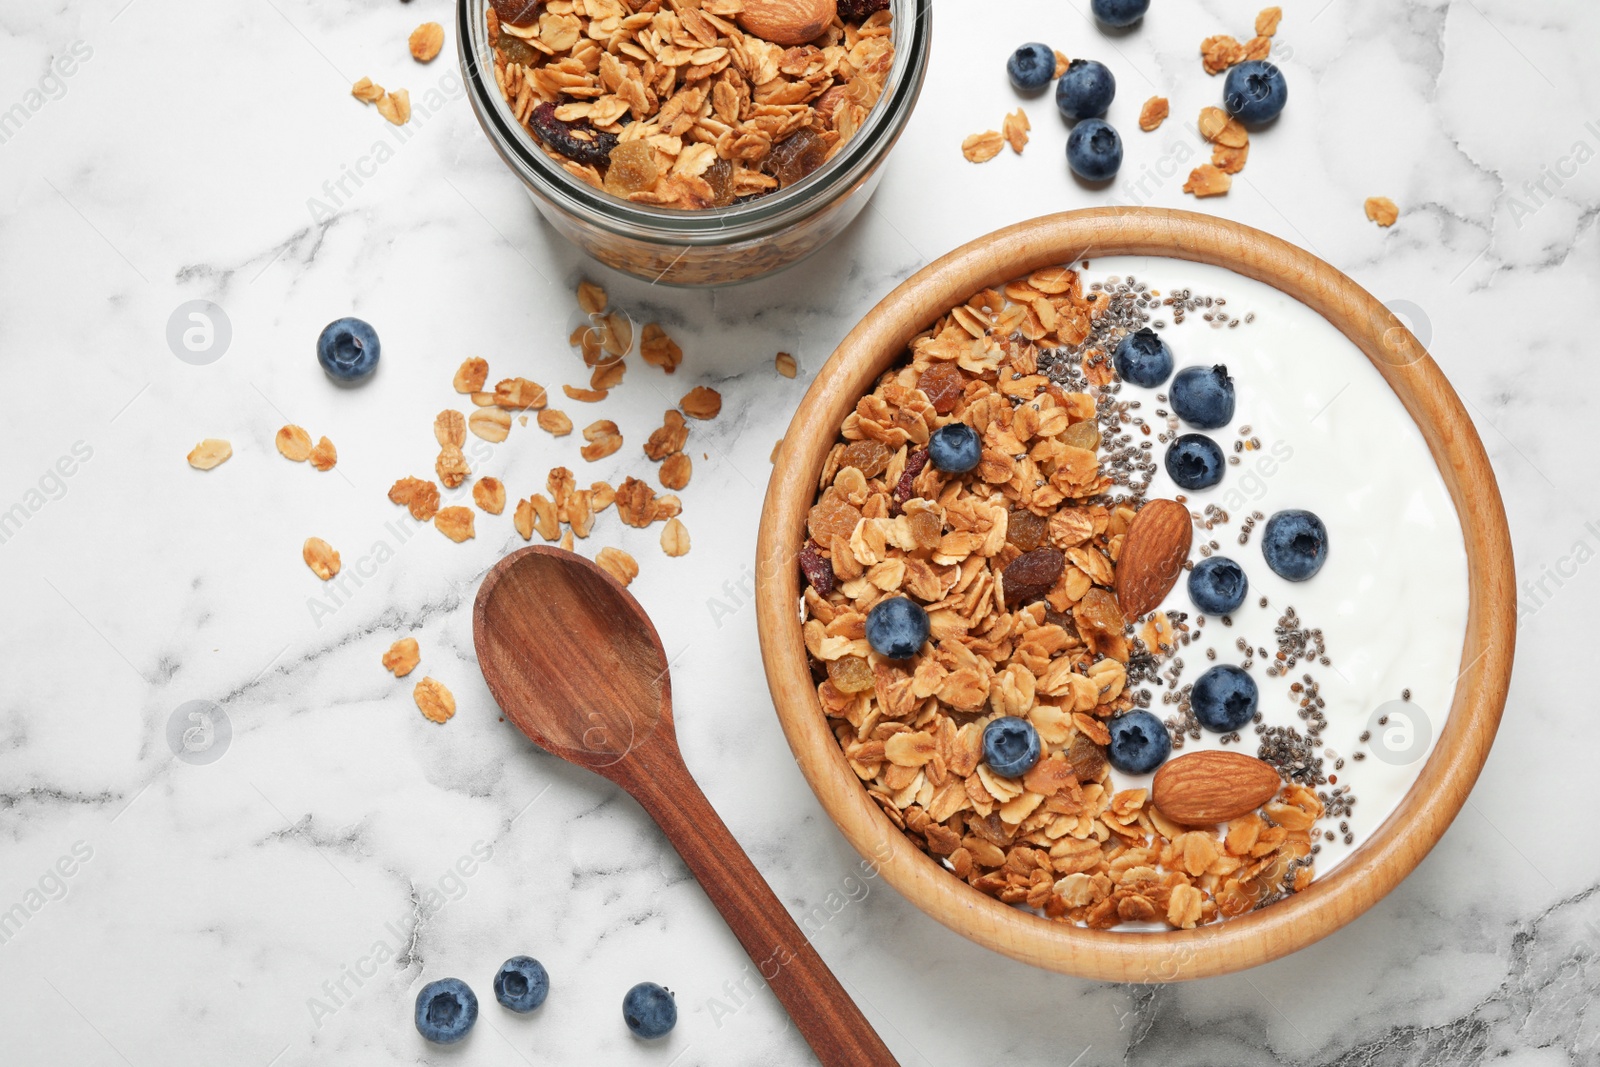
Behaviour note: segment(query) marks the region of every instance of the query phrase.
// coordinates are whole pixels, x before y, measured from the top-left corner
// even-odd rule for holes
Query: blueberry
[[[1262,537],[1263,554],[1270,569],[1279,576],[1290,581],[1305,581],[1317,574],[1328,557],[1328,533],[1323,521],[1312,512],[1299,509],[1290,509],[1275,513],[1268,519]]]
[[[499,1002],[505,1007],[515,1012],[526,1013],[538,1008],[546,999],[549,989],[549,980],[547,971],[539,961],[524,955],[507,959],[494,978],[494,991]]]
[[[1145,15],[1149,7],[1150,0],[1091,0],[1091,9],[1096,19],[1106,25],[1119,28],[1131,25]]]
[[[1209,437],[1201,434],[1187,434],[1179,437],[1169,445],[1165,458],[1165,466],[1168,473],[1181,489],[1193,491],[1210,488],[1220,482],[1225,469],[1225,459],[1221,447]]]
[[[1216,616],[1229,615],[1243,603],[1248,591],[1248,580],[1242,567],[1234,560],[1221,556],[1211,556],[1197,562],[1188,577],[1188,592],[1199,612]]]
[[[1166,727],[1153,713],[1143,710],[1132,710],[1110,720],[1106,725],[1112,739],[1106,750],[1107,759],[1115,769],[1130,774],[1142,774],[1154,771],[1171,753],[1171,739]]]
[[[1042,754],[1041,741],[1036,729],[1028,720],[1016,716],[1004,715],[988,723],[983,733],[982,742],[983,758],[993,773],[1002,777],[1013,778],[1022,776],[1037,764]]]
[[[1287,98],[1287,85],[1281,69],[1268,60],[1248,60],[1229,68],[1224,87],[1224,104],[1229,113],[1243,123],[1260,124],[1276,118],[1283,111]]]
[[[1058,108],[1065,119],[1074,120],[1105,116],[1115,94],[1115,78],[1104,64],[1093,60],[1073,59],[1057,82],[1055,97]]]
[[[1173,412],[1190,425],[1202,429],[1216,429],[1227,425],[1232,419],[1235,407],[1235,394],[1233,381],[1227,372],[1226,366],[1221,364],[1210,367],[1187,367],[1174,376],[1170,392],[1170,401]]]
[[[965,473],[975,468],[981,459],[982,445],[980,436],[974,428],[964,423],[957,422],[941,427],[931,435],[928,445],[928,457],[936,469],[948,473]]]
[[[317,343],[318,360],[327,374],[339,381],[352,382],[365,378],[375,370],[380,357],[381,348],[377,334],[371,325],[358,318],[348,317],[330,322],[320,334]]]
[[[415,1025],[420,1034],[427,1040],[442,1044],[456,1043],[465,1037],[476,1021],[478,1014],[478,1001],[471,989],[461,979],[445,978],[426,984],[418,994],[415,1007]]]
[[[628,1028],[638,1037],[648,1039],[660,1038],[672,1030],[677,1022],[677,1010],[674,997],[670,990],[651,982],[642,982],[631,988],[623,999],[623,1015]]]
[[[1036,92],[1046,87],[1054,77],[1056,62],[1054,51],[1047,45],[1035,41],[1021,45],[1007,61],[1007,72],[1012,84],[1019,92],[1030,93]]]
[[[880,655],[890,659],[906,659],[916,654],[927,640],[930,629],[928,614],[922,606],[905,597],[894,597],[880,602],[869,611],[865,627],[866,636],[871,647]]]
[[[1123,146],[1119,135],[1113,127],[1101,119],[1091,118],[1078,122],[1069,135],[1067,145],[1067,157],[1070,169],[1080,178],[1094,182],[1108,181],[1116,176],[1123,158]]]
[[[1213,667],[1200,676],[1193,684],[1190,696],[1191,710],[1202,727],[1218,733],[1230,733],[1240,729],[1250,722],[1256,712],[1258,703],[1258,687],[1249,673],[1236,666],[1223,664]]]
[[[1154,388],[1163,384],[1173,371],[1173,355],[1171,349],[1152,329],[1147,327],[1123,336],[1114,353],[1114,365],[1119,376],[1124,380],[1145,388]]]

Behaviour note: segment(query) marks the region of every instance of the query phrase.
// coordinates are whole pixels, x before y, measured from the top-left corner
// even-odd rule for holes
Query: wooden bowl
[[[903,895],[951,930],[1025,963],[1101,981],[1170,981],[1228,973],[1278,958],[1336,931],[1378,901],[1422,860],[1458,812],[1482,767],[1502,713],[1513,655],[1516,595],[1508,528],[1494,476],[1475,428],[1439,368],[1394,315],[1342,273],[1310,254],[1266,233],[1210,216],[1170,210],[1105,208],[1050,215],[982,237],[924,268],[885,298],[850,332],[815,379],[787,431],[766,496],[758,539],[758,623],[765,667],[779,717],[797,762],[819,799],[853,846]],[[1320,313],[1365,353],[1398,396],[1424,436],[1462,521],[1469,572],[1469,614],[1455,698],[1435,748],[1395,812],[1341,865],[1300,894],[1245,916],[1189,930],[1154,932],[1099,931],[1037,917],[976,891],[914,846],[882,813],[849,767],[821,712],[808,666],[798,608],[801,592],[797,558],[822,465],[844,417],[884,370],[904,356],[907,343],[949,307],[976,292],[1049,265],[1123,254],[1161,256],[1217,265],[1269,284]]]

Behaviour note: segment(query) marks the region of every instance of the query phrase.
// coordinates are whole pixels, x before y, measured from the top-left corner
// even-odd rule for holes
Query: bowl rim
[[[1488,754],[1504,707],[1516,637],[1515,582],[1508,525],[1492,468],[1469,416],[1438,366],[1395,314],[1336,268],[1278,237],[1229,220],[1180,210],[1113,207],[1045,215],[978,238],[919,270],[876,305],[848,334],[817,374],[785,434],[765,499],[757,541],[757,622],[765,668],[778,716],[796,762],[824,808],[852,845],[908,900],[953,931],[1026,964],[1104,981],[1165,982],[1225,974],[1280,958],[1339,929],[1376,903],[1422,861],[1464,804]],[[844,758],[817,701],[800,627],[798,551],[823,462],[842,418],[871,384],[943,310],[981,290],[1048,266],[1113,255],[1152,255],[1221,266],[1274,287],[1320,314],[1358,346],[1393,389],[1427,442],[1460,519],[1468,560],[1469,616],[1454,700],[1435,747],[1395,811],[1337,868],[1297,895],[1244,916],[1190,930],[1135,932],[1093,930],[1037,917],[980,893],[920,852],[872,801]]]

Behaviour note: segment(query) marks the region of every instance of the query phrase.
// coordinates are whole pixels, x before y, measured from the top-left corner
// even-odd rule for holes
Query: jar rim
[[[893,147],[911,114],[925,78],[930,48],[932,5],[921,0],[890,0],[895,51],[885,90],[861,126],[834,158],[795,185],[742,203],[719,208],[685,209],[640,205],[607,194],[574,177],[537,146],[532,135],[517,121],[493,76],[493,60],[487,34],[486,10],[491,0],[457,0],[457,32],[459,60],[473,110],[499,155],[534,193],[589,224],[632,239],[657,240],[679,246],[716,245],[748,240],[786,229],[856,188]]]

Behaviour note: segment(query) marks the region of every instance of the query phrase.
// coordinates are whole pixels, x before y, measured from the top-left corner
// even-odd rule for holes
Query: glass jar
[[[901,134],[922,88],[929,54],[932,5],[920,0],[891,0],[893,60],[884,91],[861,127],[825,165],[796,184],[742,203],[698,210],[660,208],[614,197],[570,175],[540,147],[535,138],[515,118],[496,81],[486,18],[488,0],[457,0],[457,34],[464,80],[476,116],[501,158],[523,182],[541,215],[558,231],[602,263],[654,283],[683,286],[714,286],[757,278],[798,262],[841,232],[865,206],[881,176],[881,164]]]

